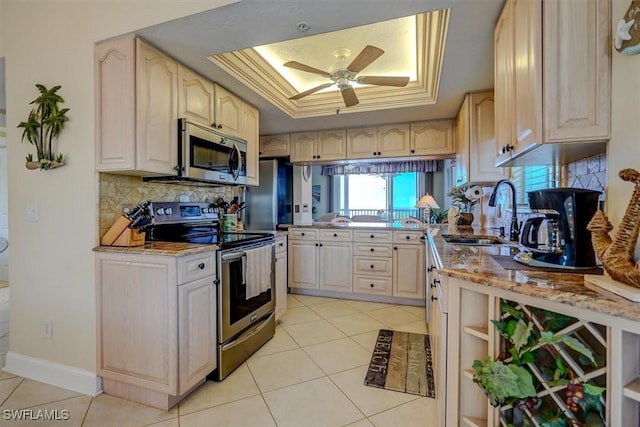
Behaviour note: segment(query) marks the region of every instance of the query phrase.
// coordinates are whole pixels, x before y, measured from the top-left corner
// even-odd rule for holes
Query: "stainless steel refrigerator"
[[[246,197],[245,220],[247,230],[275,230],[278,224],[291,224],[293,218],[292,214],[293,194],[293,168],[291,164],[280,160],[261,160],[259,164],[259,187],[247,187]]]

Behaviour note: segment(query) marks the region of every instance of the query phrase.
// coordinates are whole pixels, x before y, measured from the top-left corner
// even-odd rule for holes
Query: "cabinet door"
[[[179,367],[179,394],[186,392],[217,367],[217,359],[216,298],[213,282],[215,276],[210,276],[182,285],[178,287],[178,317]]]
[[[178,66],[177,62],[156,49],[137,39],[136,43],[137,49],[137,105],[136,120],[137,126],[136,167],[139,171],[162,174],[175,174],[174,168],[177,164],[177,75]]]
[[[190,69],[180,64],[178,70],[178,87],[179,91],[178,102],[179,118],[187,118],[210,127],[214,120],[214,84]]]
[[[318,289],[317,276],[317,262],[318,242],[290,240],[288,253],[291,261],[288,266],[289,275],[289,286],[292,288],[297,288]]]
[[[377,156],[377,129],[374,127],[368,127],[366,128],[353,128],[347,129],[347,151],[346,155],[348,159],[369,158],[373,156]]]
[[[420,299],[424,299],[425,293],[425,288],[424,246],[416,244],[412,245],[399,245],[394,245],[393,264],[393,296]]]
[[[513,112],[514,74],[514,33],[513,2],[507,0],[495,29],[494,38],[494,56],[495,66],[494,71],[495,91],[495,146],[493,152],[495,156],[495,165],[500,165],[510,160],[511,154],[507,147],[513,146],[513,123],[515,119]]]
[[[290,134],[284,134],[280,135],[260,136],[260,144],[259,153],[260,157],[286,157],[290,155]]]
[[[326,161],[331,160],[340,160],[346,158],[346,129],[342,129],[338,130],[317,131],[316,160]]]
[[[610,136],[610,112],[611,44],[610,40],[611,6],[609,1],[568,2],[555,0],[544,2],[543,66],[544,70],[544,142],[585,141],[597,141],[608,140]]]
[[[516,0],[514,4],[514,23],[515,27],[514,48],[514,53],[516,60],[514,78],[515,142],[512,157],[530,150],[541,143],[542,99],[541,12],[542,7],[541,0]]]
[[[275,254],[275,282],[276,300],[275,315],[277,320],[286,312],[287,304],[287,272],[288,268],[287,263],[287,251]]]
[[[469,161],[470,167],[470,180],[473,182],[493,182],[505,178],[502,168],[495,168],[494,163],[495,159],[494,148],[496,144],[495,139],[495,119],[494,96],[493,92],[483,92],[470,95],[469,136],[470,157]]]
[[[214,127],[220,129],[224,134],[241,137],[242,105],[242,101],[233,94],[224,88],[218,85],[215,85],[215,116]]]
[[[466,95],[462,105],[456,117],[454,125],[455,130],[454,134],[456,158],[455,167],[455,186],[459,186],[469,182],[469,157],[470,153],[469,128],[469,95]],[[493,146],[489,154],[493,156]],[[492,162],[493,165],[493,157]]]
[[[177,395],[178,390],[177,371],[178,364],[177,325],[177,285],[175,281],[177,276],[175,259],[167,257],[101,254],[96,259],[97,264],[98,372],[103,377],[168,394]]]
[[[410,156],[410,126],[408,122],[403,124],[399,124],[377,127],[378,145],[380,155],[384,157]]]
[[[317,138],[317,132],[303,132],[299,133],[294,133],[290,134],[290,162],[312,161],[316,159],[315,149]]]
[[[242,105],[242,111],[241,136],[247,143],[246,166],[247,180],[248,185],[259,185],[259,169],[258,164],[259,160],[259,156],[258,152],[259,148],[259,111],[251,105],[243,102]]]
[[[433,120],[435,121],[416,122],[412,122],[410,127],[411,131],[411,155],[438,155],[451,154],[454,152],[453,141],[453,125],[451,120]]]
[[[353,245],[350,243],[335,243],[321,242],[319,250],[319,288],[323,290],[345,292],[353,292],[352,279],[353,263],[352,257]]]
[[[96,109],[95,119],[96,133],[96,171],[108,171],[135,170],[135,40],[131,37],[107,41],[97,44],[95,48],[95,64],[96,76],[95,83]]]

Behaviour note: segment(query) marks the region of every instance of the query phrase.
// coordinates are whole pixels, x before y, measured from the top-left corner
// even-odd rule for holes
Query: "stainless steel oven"
[[[217,312],[217,343],[218,367],[209,377],[216,380],[222,380],[275,334],[275,239],[273,233],[239,232],[219,232],[219,216],[214,205],[205,203],[151,202],[150,209],[153,215],[153,225],[148,234],[148,240],[161,241],[184,242],[217,245],[217,302],[216,307],[211,308]]]
[[[243,362],[258,348],[275,334],[275,242],[272,235],[270,239],[230,249],[218,251],[218,347],[218,368],[214,379],[221,380]],[[268,274],[250,277],[246,272],[251,269],[250,263],[259,261],[252,260],[247,254],[252,251],[257,251],[262,248],[262,255],[267,256]],[[262,290],[250,295],[249,288],[252,284]],[[261,283],[248,283],[256,279]]]

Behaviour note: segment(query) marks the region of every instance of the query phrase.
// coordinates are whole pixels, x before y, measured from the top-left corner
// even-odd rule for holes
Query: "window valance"
[[[443,160],[416,160],[414,161],[380,162],[381,163],[364,163],[341,165],[328,165],[322,167],[322,175],[339,175],[362,174],[392,173],[419,172],[437,172],[443,169]]]

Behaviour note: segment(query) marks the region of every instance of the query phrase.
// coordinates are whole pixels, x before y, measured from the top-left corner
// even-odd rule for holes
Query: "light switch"
[[[27,221],[34,222],[40,221],[39,220],[39,210],[38,205],[29,205],[27,208]]]

